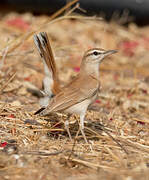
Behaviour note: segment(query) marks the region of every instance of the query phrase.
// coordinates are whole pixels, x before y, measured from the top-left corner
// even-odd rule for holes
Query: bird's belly
[[[77,114],[79,115],[85,112],[86,112],[87,109],[90,104],[95,100],[97,96],[92,97],[91,99],[87,99],[83,101],[72,106],[66,110],[65,111],[66,113]]]

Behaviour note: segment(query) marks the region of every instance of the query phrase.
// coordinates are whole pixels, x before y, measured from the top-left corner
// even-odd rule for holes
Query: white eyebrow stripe
[[[93,55],[94,52],[98,52],[96,53],[101,54],[105,51],[100,51],[99,53],[99,50],[95,50],[87,54],[87,56]]]

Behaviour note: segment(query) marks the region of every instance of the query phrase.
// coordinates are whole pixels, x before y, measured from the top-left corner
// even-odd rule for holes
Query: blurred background
[[[132,20],[141,25],[143,25],[148,24],[149,12],[149,0],[80,0],[79,3],[80,3],[80,7],[86,10],[85,16],[86,15],[101,15],[105,17],[105,18],[109,20],[110,19],[114,16],[115,17],[120,17],[123,15],[129,15],[130,19],[128,20]],[[70,0],[20,0],[1,0],[0,3],[0,10],[5,12],[8,11],[29,12],[29,11],[38,14],[44,13],[51,14],[63,7],[66,3],[72,1]],[[81,11],[76,11],[79,12]]]
[[[74,4],[68,7],[72,1],[58,0],[0,0],[0,179],[27,180],[69,179],[86,180],[92,179],[125,180],[140,180],[149,179],[149,87],[149,0],[73,0]],[[33,35],[45,31],[49,37],[58,70],[58,75],[62,86],[71,81],[80,72],[80,65],[84,52],[91,48],[115,49],[119,52],[109,57],[100,65],[100,76],[101,90],[98,98],[87,113],[85,124],[85,132],[90,144],[85,144],[80,134],[75,144],[70,142],[62,122],[67,117],[45,117],[35,116],[34,113],[40,107],[39,102],[39,93],[42,88],[42,81],[44,77],[43,63],[34,44]],[[74,139],[78,127],[78,117],[72,115],[70,125],[70,131]],[[114,138],[116,142],[108,135],[103,131],[101,123]],[[128,153],[125,152],[122,147],[124,147]]]

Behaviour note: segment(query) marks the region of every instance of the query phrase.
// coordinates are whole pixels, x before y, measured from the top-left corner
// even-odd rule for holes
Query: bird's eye
[[[99,53],[97,51],[94,51],[93,53],[96,57]]]

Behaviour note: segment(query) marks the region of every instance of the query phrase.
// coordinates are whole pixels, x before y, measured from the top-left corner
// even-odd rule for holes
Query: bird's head
[[[85,52],[84,57],[83,59],[84,63],[98,63],[102,62],[103,59],[109,55],[113,54],[117,52],[117,50],[106,50],[98,48],[93,48],[95,49],[91,49]]]

